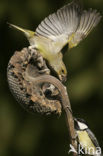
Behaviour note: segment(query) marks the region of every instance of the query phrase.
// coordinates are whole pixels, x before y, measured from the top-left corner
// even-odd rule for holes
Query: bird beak
[[[61,82],[66,82],[67,78],[67,77],[63,75],[59,75],[59,78]]]

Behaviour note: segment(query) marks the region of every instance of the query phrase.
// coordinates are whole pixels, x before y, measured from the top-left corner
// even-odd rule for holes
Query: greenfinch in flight
[[[74,1],[66,5],[58,10],[57,11],[56,13],[52,13],[41,22],[38,27],[37,27],[35,32],[25,29],[19,27],[15,25],[11,24],[10,25],[15,28],[23,32],[27,38],[30,44],[30,45],[39,50],[39,51],[45,60],[46,59],[51,68],[56,72],[58,76],[61,81],[65,80],[67,75],[67,71],[65,65],[63,61],[63,56],[61,51],[64,46],[68,44],[69,44],[69,48],[72,48],[78,45],[80,41],[82,41],[100,21],[101,17],[100,13],[99,13],[95,10],[91,9],[87,10],[83,10],[78,2],[74,0]]]

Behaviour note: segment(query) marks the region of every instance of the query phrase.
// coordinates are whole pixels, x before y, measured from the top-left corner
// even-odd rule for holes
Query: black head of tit
[[[84,119],[78,118],[74,118],[75,129],[80,131],[84,131],[84,130],[88,129],[88,125],[86,121]]]
[[[82,153],[78,153],[81,154],[86,154],[90,155],[101,156],[101,149],[97,140],[95,136],[91,130],[89,129],[88,125],[84,119],[76,118],[74,118],[74,124],[77,135],[78,145],[79,148],[82,147],[83,151],[81,150],[78,151]]]

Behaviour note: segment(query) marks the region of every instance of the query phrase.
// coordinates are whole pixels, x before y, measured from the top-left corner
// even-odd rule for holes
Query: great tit
[[[87,124],[85,120],[78,118],[74,118],[74,120],[75,130],[76,130],[79,149],[77,150],[79,150],[79,154],[85,154],[99,156],[101,156],[101,149],[97,140],[95,136],[91,130],[89,129]],[[82,149],[79,148],[82,147]],[[84,153],[82,152],[84,151]],[[82,150],[83,148],[83,151]]]

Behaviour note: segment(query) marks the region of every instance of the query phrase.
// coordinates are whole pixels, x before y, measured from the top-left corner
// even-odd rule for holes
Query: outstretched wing
[[[57,41],[61,41],[65,40],[66,43],[68,41],[70,36],[71,36],[73,32],[75,32],[79,24],[80,18],[80,11],[81,9],[79,4],[74,1],[71,3],[70,3],[62,8],[58,10],[57,11],[57,12],[50,15],[43,20],[39,25],[36,30],[36,35],[41,36],[43,36],[52,40],[56,42]]]
[[[71,48],[79,44],[79,42],[85,38],[86,38],[86,37],[92,30],[99,22],[101,18],[100,12],[99,14],[96,10],[89,9],[88,11],[84,10],[81,16],[80,23],[78,28],[72,39],[69,43],[69,48]]]

